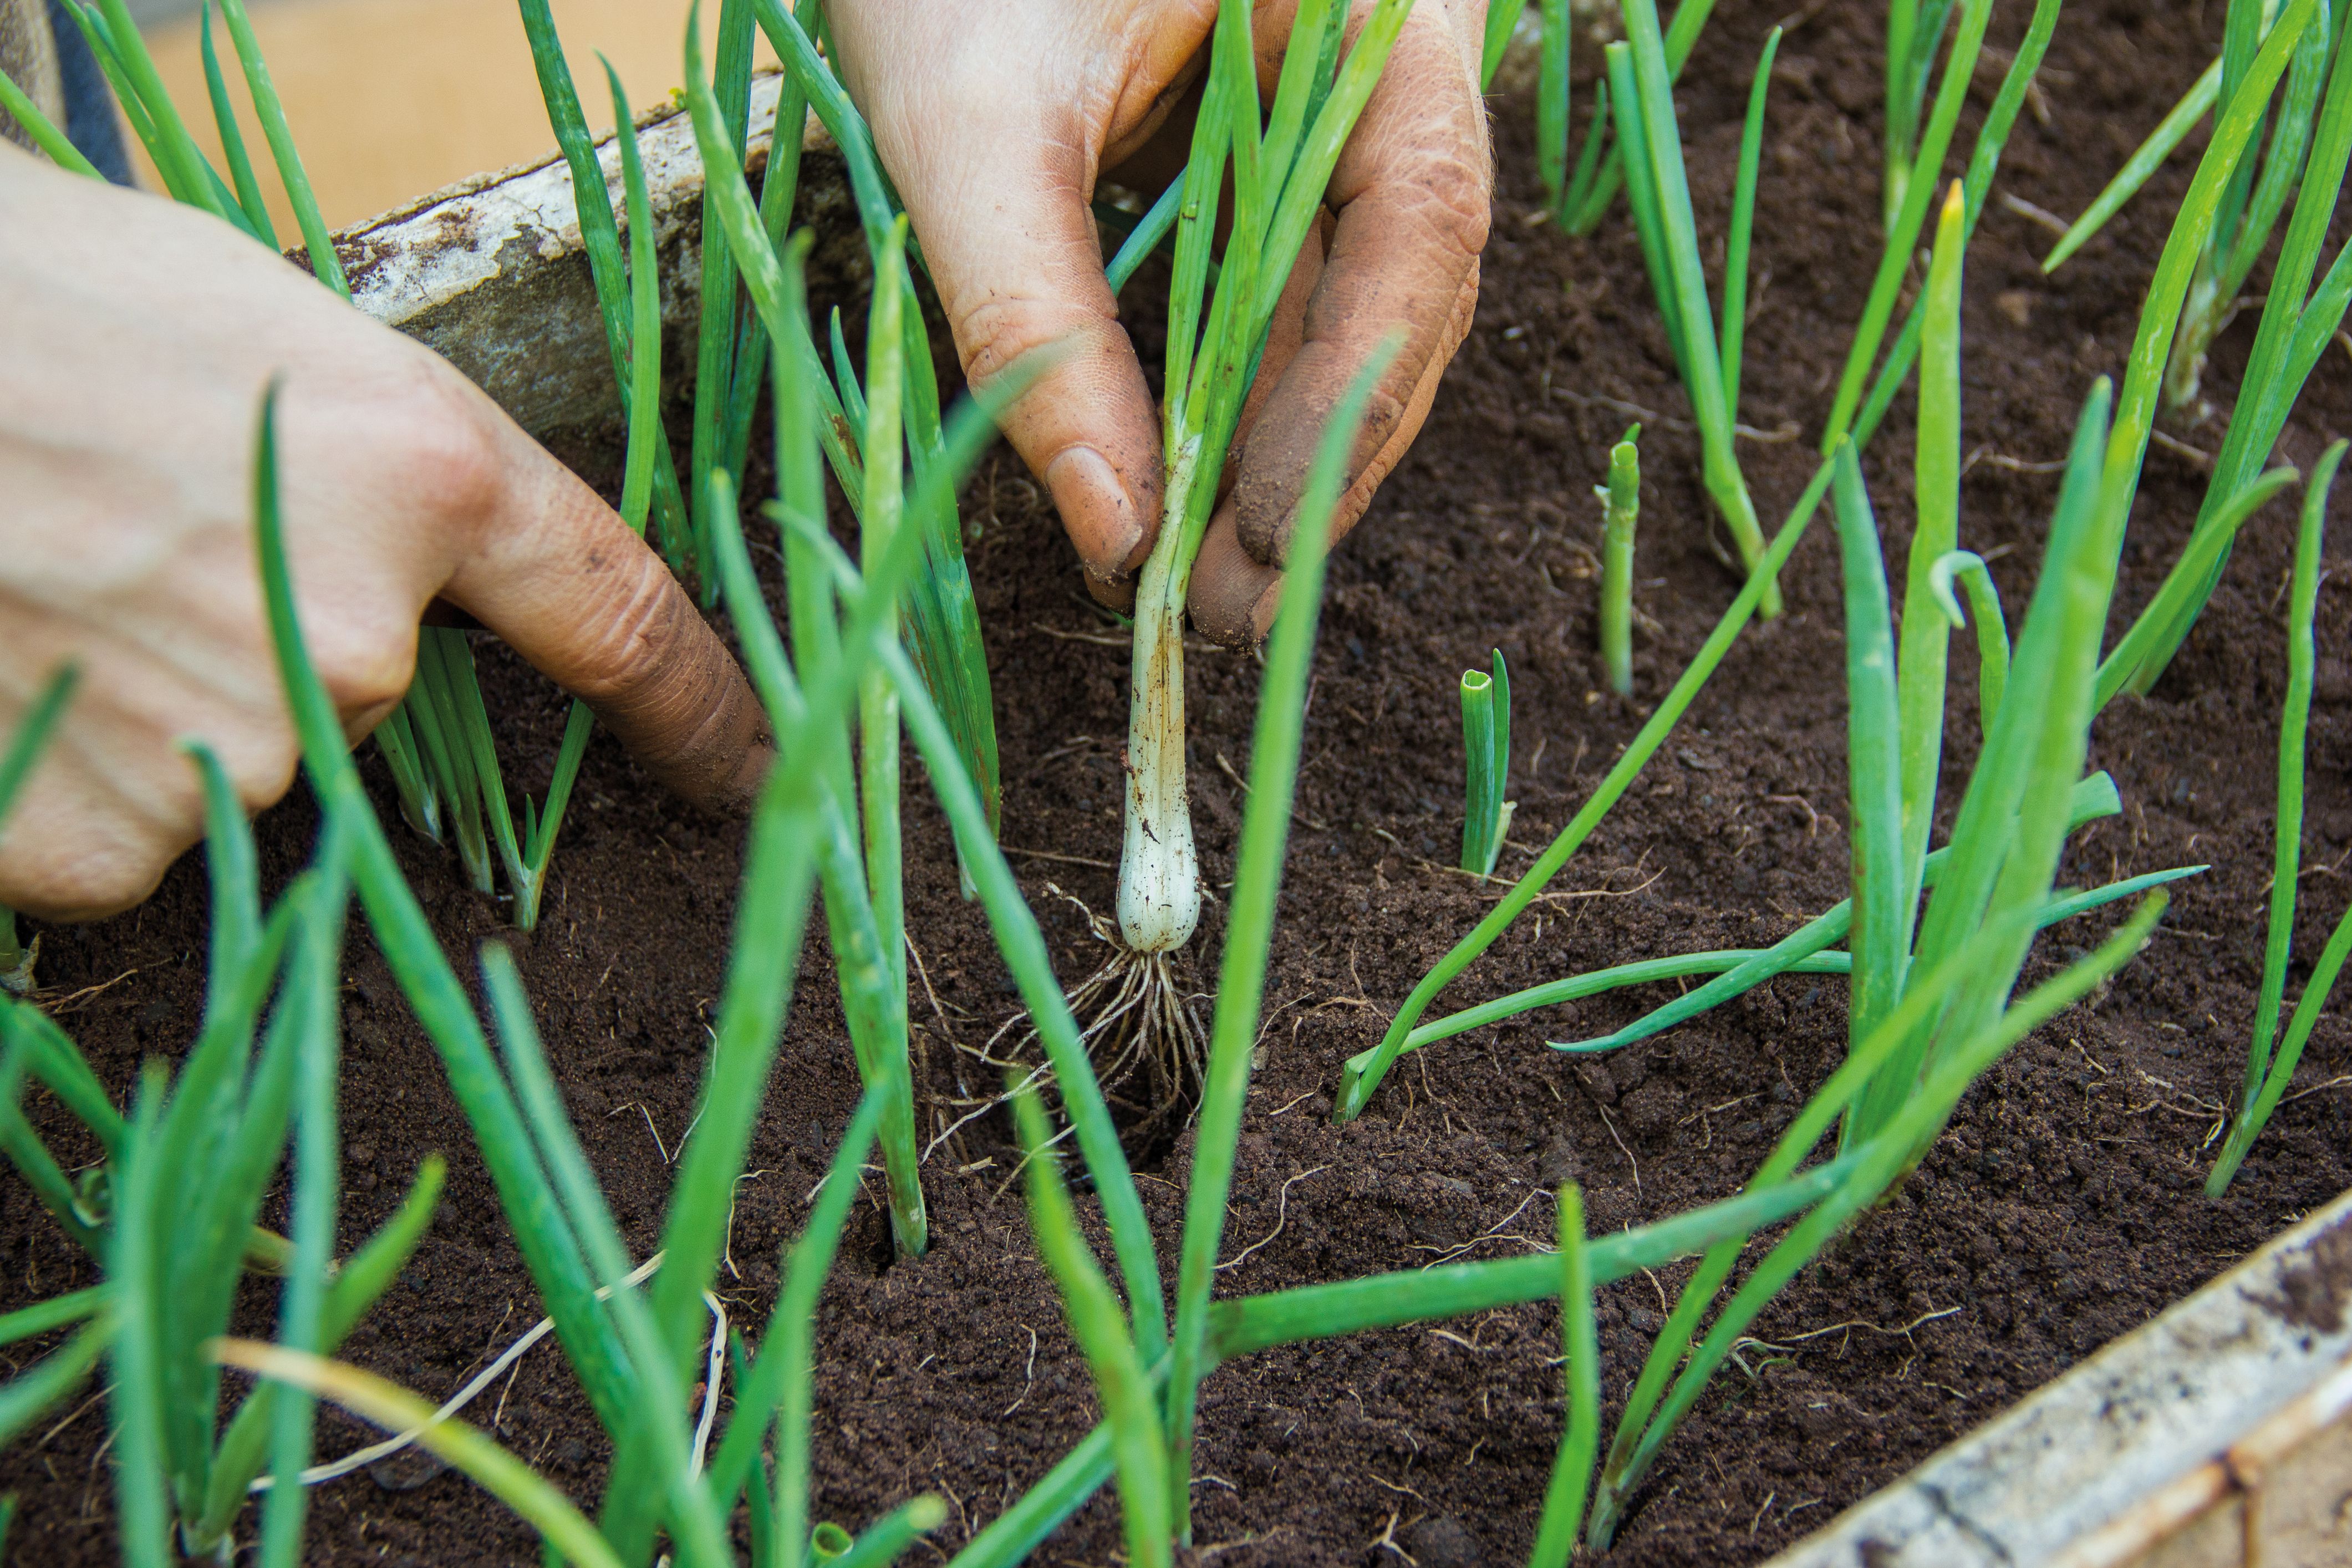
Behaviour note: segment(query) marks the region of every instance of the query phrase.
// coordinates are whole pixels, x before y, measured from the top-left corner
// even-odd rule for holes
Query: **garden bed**
[[[1654,987],[1557,1008],[1416,1053],[1352,1125],[1328,1120],[1339,1066],[1499,890],[1448,868],[1459,834],[1458,673],[1500,646],[1514,673],[1513,876],[1574,809],[1721,614],[1737,584],[1709,543],[1695,436],[1622,211],[1585,241],[1538,226],[1528,104],[1498,100],[1499,193],[1479,316],[1423,438],[1333,563],[1257,1072],[1241,1147],[1223,1289],[1252,1291],[1526,1249],[1551,1234],[1545,1186],[1574,1176],[1598,1231],[1651,1221],[1731,1193],[1844,1050],[1844,983],[1795,974],[1614,1057],[1571,1062],[1542,1041],[1613,1029],[1666,994]],[[2289,507],[2250,524],[2213,604],[2152,698],[2110,708],[2092,740],[2126,809],[2074,837],[2062,879],[2079,884],[2195,862],[2150,950],[1987,1076],[1914,1179],[1776,1300],[1652,1472],[1609,1560],[1630,1567],[1756,1563],[2179,1298],[2352,1183],[2346,1115],[2352,1029],[2323,1018],[2287,1102],[2221,1203],[2200,1195],[2209,1134],[2242,1074],[2269,874]],[[1559,1432],[1559,1322],[1549,1305],[1268,1352],[1218,1371],[1202,1391],[1195,1535],[1222,1563],[1464,1564],[1523,1560]],[[1458,1003],[1633,958],[1769,943],[1845,895],[1845,696],[1838,566],[1822,527],[1785,573],[1788,614],[1747,631],[1677,732],[1540,904],[1455,989]],[[818,1349],[817,1515],[856,1523],[922,1488],[950,1497],[950,1553],[1092,1426],[1095,1398],[1031,1239],[1000,1115],[944,1142],[926,1166],[935,1250],[895,1265],[879,1207],[861,1204],[828,1293]],[[740,827],[685,813],[602,737],[592,746],[537,933],[517,936],[436,847],[395,827],[409,875],[453,952],[512,941],[583,1140],[634,1248],[649,1250],[701,1077],[740,866]],[[966,493],[969,552],[997,694],[1007,847],[1069,979],[1095,967],[1084,905],[1108,911],[1118,832],[1127,639],[1091,608],[1041,489],[999,448]],[[1764,163],[1744,418],[1767,435],[1742,454],[1768,516],[1794,500],[1877,249],[1881,6],[1834,0],[1787,18]],[[1986,555],[2019,616],[2078,405],[2094,375],[2119,372],[2185,162],[2053,279],[2033,264],[2053,236],[1997,197],[1968,258],[1962,543]],[[377,1226],[428,1149],[452,1157],[448,1197],[415,1261],[342,1353],[436,1398],[455,1388],[537,1320],[532,1290],[431,1048],[363,932],[347,956],[343,1231]],[[2070,7],[1995,190],[2071,217],[2215,54],[2221,11],[2082,0]],[[206,889],[194,858],[139,912],[46,937],[40,974],[63,1020],[117,1090],[146,1054],[184,1050],[201,1008]],[[731,1229],[729,1311],[758,1320],[858,1087],[821,932],[815,934]],[[996,1075],[968,1057],[1017,1006],[937,812],[909,791],[908,873],[920,1121],[944,1128]],[[461,1479],[412,1455],[319,1489],[311,1563],[524,1563],[532,1533]],[[2298,952],[2314,952],[2352,891],[2352,597],[2323,590]],[[22,1494],[16,1551],[61,1568],[114,1561],[103,1403],[82,1407],[0,1456],[0,1484]],[[1248,657],[1205,651],[1189,662],[1195,816],[1208,887],[1229,877],[1258,669]],[[1593,638],[1599,481],[1610,442],[1635,417],[1646,427],[1634,699],[1607,696]],[[1777,10],[1727,4],[1705,34],[1682,94],[1701,234],[1721,235],[1748,71]],[[602,1481],[603,1436],[551,1345],[534,1352],[471,1413],[583,1501]],[[2145,603],[2189,533],[2217,426],[2166,422],[2127,538],[2117,622]],[[15,1184],[0,1190],[0,1309],[91,1281],[91,1266]],[[1658,1328],[1680,1269],[1608,1286],[1599,1302],[1608,1416]],[[564,708],[529,670],[486,648],[483,681],[512,755],[552,753]],[[2352,422],[2352,374],[2331,356],[2288,427],[2281,456],[2304,467]],[[1908,420],[1895,417],[1867,460],[1892,552],[1907,537]],[[260,825],[266,884],[280,884],[309,854],[316,816],[301,791]],[[1040,1562],[1104,1563],[1118,1547],[1108,1494],[1052,1539]],[[1154,1229],[1172,1250],[1187,1151],[1181,1142],[1140,1169]],[[1961,674],[1945,763],[1948,803],[1974,760],[1976,708]],[[2112,928],[2105,910],[2042,938],[2031,981]],[[560,449],[617,490],[612,433],[574,427]],[[2226,406],[2250,329],[2225,334],[2206,394]],[[354,1421],[323,1414],[323,1455],[371,1440]],[[1194,954],[1215,952],[1223,909],[1213,897]],[[1140,289],[1131,318],[1150,352],[1153,301]]]

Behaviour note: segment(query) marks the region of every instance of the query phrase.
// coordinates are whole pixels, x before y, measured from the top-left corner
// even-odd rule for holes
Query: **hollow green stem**
[[[1198,1384],[1208,1369],[1207,1317],[1260,1016],[1302,742],[1306,704],[1333,512],[1341,490],[1347,457],[1355,443],[1371,392],[1402,344],[1393,337],[1370,357],[1333,411],[1307,475],[1296,522],[1253,735],[1249,795],[1244,810],[1186,1203],[1166,1404],[1172,1516],[1178,1541],[1190,1544],[1191,1458]]]
[[[1568,159],[1572,28],[1568,0],[1539,0],[1540,35],[1536,113],[1536,129],[1538,171],[1555,223],[1566,217],[1570,192]],[[1598,144],[1596,137],[1588,139],[1588,149],[1597,155]]]
[[[4,72],[0,72],[0,111],[5,111],[32,140],[36,147],[63,169],[102,182],[104,177],[73,144],[68,137],[42,113],[37,103]]]
[[[2091,205],[2068,228],[2040,264],[2044,274],[2053,272],[2104,227],[2169,157],[2218,103],[2223,64],[2218,57],[2135,152]]]
[[[1594,1311],[1592,1267],[1580,1188],[1573,1182],[1562,1184],[1557,1195],[1559,1247],[1561,1268],[1561,1311],[1566,1393],[1565,1429],[1548,1488],[1528,1568],[1565,1568],[1574,1549],[1597,1455],[1600,1407],[1597,1329]]]
[[[1118,1303],[1085,1242],[1061,1177],[1046,1117],[1033,1089],[1017,1086],[1013,1097],[1027,1178],[1032,1224],[1040,1252],[1062,1298],[1066,1318],[1093,1377],[1112,1437],[1129,1562],[1146,1568],[1164,1568],[1171,1561],[1171,1479],[1165,1436],[1151,1385]]]
[[[2307,492],[2298,533],[2287,620],[2288,674],[2278,750],[2278,800],[2267,941],[2238,1116],[2207,1186],[2210,1194],[2223,1192],[2280,1100],[2295,1067],[2316,1011],[2315,997],[2324,1004],[2346,954],[2338,947],[2346,928],[2340,925],[2315,969],[2291,1026],[2286,1045],[2273,1060],[2273,1047],[2282,1008],[2301,871],[2306,737],[2315,658],[2314,631],[2327,495],[2347,446],[2339,439],[2325,453]]]
[[[1477,876],[1491,876],[1508,828],[1513,805],[1504,798],[1509,757],[1509,686],[1507,667],[1499,648],[1494,650],[1492,671],[1465,670],[1460,683],[1465,763],[1465,805],[1461,868]]]
[[[1834,450],[1839,441],[1853,432],[1867,374],[1888,327],[1934,193],[1935,179],[1908,179],[1900,207],[1888,226],[1887,239],[1843,371],[1822,444],[1824,455]],[[1991,0],[1963,0],[1958,27],[1930,118],[1912,168],[1939,172],[1969,90],[1991,7]]]
[[[1640,468],[1637,443],[1641,428],[1638,423],[1612,448],[1608,484],[1595,491],[1605,503],[1599,616],[1600,640],[1611,689],[1621,696],[1630,695],[1633,689],[1631,642],[1633,569],[1640,504]]]
[[[226,160],[244,225],[254,237],[275,250],[280,246],[257,182],[221,68],[214,37],[210,0],[205,0],[200,9],[199,40],[202,63],[215,127]]]
[[[1757,571],[1765,548],[1760,524],[1735,449],[1736,382],[1727,376],[1708,304],[1672,89],[1673,76],[1653,0],[1625,0],[1626,69],[1612,71],[1612,80],[1624,89],[1616,110],[1622,142],[1629,155],[1629,195],[1638,209],[1650,208],[1654,236],[1654,282],[1678,347],[1677,359],[1701,435],[1703,483],[1729,531],[1748,572]],[[1768,578],[1759,611],[1769,620],[1780,613],[1778,583]]]

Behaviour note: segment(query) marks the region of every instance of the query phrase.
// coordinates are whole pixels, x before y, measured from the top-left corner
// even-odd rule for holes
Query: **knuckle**
[[[347,716],[391,706],[405,694],[414,674],[414,628],[362,618],[344,618],[331,629],[312,635],[310,652],[313,667],[340,712]]]
[[[422,516],[461,525],[475,523],[495,511],[506,479],[501,446],[493,418],[468,387],[455,385],[427,365],[383,415],[386,458],[395,471],[395,480]]]
[[[151,894],[173,859],[196,840],[194,832],[186,833],[176,843],[101,824],[88,824],[54,840],[43,853],[0,852],[0,901],[38,919],[74,921],[100,919],[134,906]]]
[[[1447,262],[1449,271],[1457,276],[1467,275],[1486,244],[1491,218],[1491,178],[1483,155],[1475,161],[1449,153],[1432,153],[1416,159],[1396,185],[1395,199],[1401,213]]]
[[[954,331],[967,374],[976,384],[985,384],[1030,353],[1076,340],[1076,346],[1097,347],[1110,324],[1097,316],[1061,301],[1015,294],[992,294],[960,316]]]
[[[682,645],[691,612],[683,596],[663,573],[639,565],[624,581],[604,584],[604,605],[596,613],[583,617],[583,641],[579,650],[578,671],[571,682],[579,697],[602,710],[618,710],[614,717],[629,718],[653,696],[645,689],[646,672],[661,668],[666,654]]]

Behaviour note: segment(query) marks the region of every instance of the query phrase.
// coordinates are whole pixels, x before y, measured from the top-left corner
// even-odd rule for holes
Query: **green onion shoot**
[[[2283,1099],[2305,1045],[2352,946],[2352,910],[2347,910],[2315,966],[2282,1041],[2278,1036],[2302,867],[2302,837],[2307,727],[2315,658],[2314,629],[2328,492],[2346,453],[2347,442],[2338,439],[2325,453],[2308,487],[2297,538],[2287,619],[2288,679],[2281,721],[2274,858],[2265,952],[2242,1089],[2227,1141],[2206,1184],[2209,1195],[2223,1194],[2270,1116]]]
[[[1560,1300],[1566,1407],[1563,1436],[1549,1483],[1528,1568],[1566,1568],[1575,1548],[1597,1458],[1600,1415],[1599,1355],[1591,1258],[1580,1188],[1571,1181],[1556,1192],[1558,1242],[1562,1278]]]
[[[2352,304],[2352,258],[2342,252],[2316,284],[2313,283],[2352,158],[2352,52],[2338,51],[2294,206],[2262,306],[2253,342],[2189,542],[2155,600],[2114,652],[2102,674],[2102,698],[2119,689],[2143,694],[2150,690],[2200,613],[2224,569],[2234,528],[2273,477],[2263,471],[2305,384]],[[2292,36],[2274,30],[2254,64],[2244,94],[2222,113],[2199,173],[2202,200],[2184,199],[2180,223],[2195,213],[2218,222],[2235,179],[2248,169],[2263,100],[2255,93],[2282,63]],[[2190,322],[2183,318],[2173,348],[2175,365]],[[2325,15],[2315,9],[2309,29],[2325,32]],[[2179,308],[2168,289],[2164,297],[2167,311]],[[2187,293],[2193,306],[2198,285],[2192,277]],[[2176,277],[2182,258],[2167,255]],[[2156,346],[2144,322],[2142,339]]]
[[[1641,428],[1637,423],[1612,448],[1607,485],[1594,489],[1605,507],[1599,613],[1599,637],[1610,688],[1620,696],[1629,696],[1633,689],[1631,639],[1633,569],[1640,502],[1640,470],[1637,443]]]
[[[1953,0],[1888,0],[1885,66],[1885,147],[1883,204],[1886,226],[1893,227],[1902,208],[1919,151],[1920,122],[1933,66],[1953,12]]]
[[[1492,672],[1466,670],[1460,680],[1465,763],[1465,808],[1460,868],[1481,877],[1491,876],[1508,828],[1515,804],[1504,798],[1510,751],[1510,706],[1507,668],[1499,648],[1493,652]]]
[[[1735,448],[1747,284],[1747,254],[1757,183],[1757,158],[1753,150],[1743,158],[1737,187],[1720,329],[1709,306],[1664,45],[1653,0],[1623,0],[1628,39],[1608,46],[1608,74],[1629,199],[1647,269],[1680,374],[1700,428],[1703,485],[1729,531],[1745,571],[1757,572],[1765,548],[1756,509]],[[1781,37],[1777,27],[1769,37],[1756,73],[1744,130],[1744,146],[1759,147],[1769,69]],[[1768,577],[1759,612],[1768,619],[1780,613],[1779,587]]]

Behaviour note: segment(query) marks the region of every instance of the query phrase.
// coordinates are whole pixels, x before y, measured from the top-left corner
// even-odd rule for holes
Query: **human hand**
[[[203,830],[200,779],[177,743],[191,736],[211,744],[248,810],[272,803],[289,786],[299,757],[266,626],[251,528],[251,453],[264,387],[279,376],[278,452],[290,566],[309,650],[353,742],[387,715],[410,683],[420,616],[436,597],[476,616],[547,675],[585,700],[656,775],[693,800],[726,806],[749,796],[768,761],[758,707],[734,662],[659,560],[587,486],[557,464],[450,365],[362,315],[218,220],[158,199],[102,186],[0,145],[0,735],[13,730],[50,673],[69,658],[82,669],[76,698],[0,833],[0,902],[46,919],[89,919],[138,902]]]
[[[848,0],[831,14],[842,68],[908,208],[969,377],[982,384],[1030,350],[1062,340],[1066,353],[1000,419],[1009,438],[1050,489],[1098,598],[1122,604],[1159,529],[1162,433],[1143,374],[1118,318],[1088,203],[1104,175],[1155,192],[1181,170],[1191,133],[1188,95],[1204,67],[1216,0],[1046,0],[972,9],[914,0]],[[1333,525],[1334,538],[1353,524],[1423,425],[1443,371],[1470,326],[1488,221],[1491,168],[1479,78],[1484,0],[1417,0],[1328,186],[1327,217],[1307,242],[1287,283],[1227,472],[1231,480],[1194,564],[1189,605],[1195,626],[1229,645],[1263,638],[1271,626],[1296,504],[1325,424],[1355,374],[1397,326],[1404,345],[1373,393]],[[1297,0],[1260,0],[1254,19],[1262,93],[1272,98]],[[1349,45],[1370,6],[1357,0]]]

